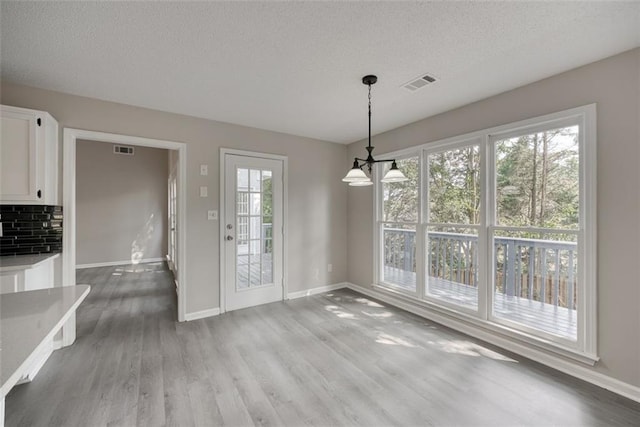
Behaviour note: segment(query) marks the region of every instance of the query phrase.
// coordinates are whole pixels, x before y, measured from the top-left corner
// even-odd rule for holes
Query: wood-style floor
[[[484,344],[413,315],[379,303],[348,290],[344,290],[232,312],[220,316],[184,323],[176,323],[175,293],[169,272],[161,264],[79,270],[77,283],[90,283],[93,289],[77,313],[77,342],[72,346],[55,352],[32,383],[15,387],[6,399],[6,426],[138,426],[351,425],[377,426],[478,425],[588,426],[640,425],[640,404]]]

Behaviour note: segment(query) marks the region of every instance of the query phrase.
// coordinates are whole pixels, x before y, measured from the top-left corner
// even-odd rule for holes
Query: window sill
[[[438,305],[378,284],[372,284],[370,288],[351,286],[353,290],[361,292],[408,311],[469,335],[543,363],[540,358],[547,354],[558,356],[590,366],[594,366],[600,358],[596,355],[585,353],[572,348],[568,348],[540,337],[528,334],[491,321],[483,320],[462,312]]]

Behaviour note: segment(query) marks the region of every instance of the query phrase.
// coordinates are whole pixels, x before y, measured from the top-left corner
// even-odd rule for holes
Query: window
[[[579,193],[579,128],[578,124],[556,127],[550,124],[538,130],[525,130],[505,135],[495,135],[490,138],[490,147],[493,152],[495,166],[492,178],[495,189],[495,214],[490,238],[493,243],[493,316],[497,321],[535,332],[541,331],[571,341],[577,341],[577,295],[579,291],[578,274],[578,249],[580,200]]]
[[[377,183],[377,260],[375,276],[379,285],[448,311],[455,316],[475,317],[479,324],[570,354],[591,360],[595,358],[596,315],[595,304],[595,106],[587,106],[429,144],[408,151],[389,154],[402,159],[398,164],[410,181],[404,183],[388,184]],[[385,173],[380,164],[376,173]]]
[[[481,199],[480,176],[480,146],[476,141],[445,150],[426,153],[427,198],[426,247],[427,278],[426,283],[426,296],[451,304],[458,305],[476,311],[478,306],[478,238],[480,227],[480,203]]]
[[[382,281],[394,287],[400,288],[412,293],[416,293],[416,233],[419,216],[419,155],[397,160],[398,168],[404,173],[408,181],[397,183],[381,183],[382,191],[382,223],[381,221],[383,246],[382,257]],[[389,167],[388,163],[382,173],[386,173]]]

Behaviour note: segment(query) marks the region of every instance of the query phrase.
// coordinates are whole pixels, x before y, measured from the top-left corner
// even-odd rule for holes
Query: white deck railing
[[[573,242],[505,237],[494,237],[495,255],[495,275],[493,284],[495,293],[522,298],[568,309],[576,309],[577,272],[577,244]],[[428,269],[428,276],[474,287],[478,286],[478,236],[467,234],[443,232],[429,232],[427,245]],[[416,273],[415,244],[415,231],[393,228],[384,228],[384,267]],[[415,290],[415,274],[413,284],[399,283],[400,286],[412,285]]]

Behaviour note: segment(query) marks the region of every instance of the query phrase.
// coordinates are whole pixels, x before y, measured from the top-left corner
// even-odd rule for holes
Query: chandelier
[[[373,184],[371,178],[373,166],[376,163],[391,162],[391,167],[381,180],[384,183],[403,182],[409,180],[398,168],[395,159],[375,160],[372,154],[374,148],[371,144],[371,86],[377,82],[377,77],[374,75],[367,75],[362,78],[362,83],[368,86],[368,145],[366,148],[368,154],[365,159],[355,157],[352,168],[342,180],[344,182],[348,182],[350,186],[369,186]],[[363,169],[366,166],[370,176],[368,176]]]

